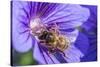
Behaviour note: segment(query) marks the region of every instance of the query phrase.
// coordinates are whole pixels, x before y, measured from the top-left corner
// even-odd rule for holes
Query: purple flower
[[[74,45],[75,41],[77,38],[78,34],[78,30],[77,28],[83,24],[88,18],[90,14],[88,9],[83,7],[79,5],[73,4],[69,4],[51,3],[34,2],[22,1],[13,1],[13,5],[12,10],[13,14],[12,15],[12,33],[13,47],[16,51],[21,52],[26,52],[30,50],[31,48],[33,51],[33,57],[41,64],[51,64],[55,63],[70,62],[80,62],[80,58],[84,56],[84,54]],[[66,42],[68,37],[69,42],[68,47],[69,48],[65,49],[61,52],[58,50],[51,48],[49,48],[53,50],[53,53],[52,52],[50,53],[49,49],[46,45],[42,45],[39,40],[39,38],[35,35],[39,35],[37,34],[42,32],[40,30],[43,28],[41,27],[48,29],[52,29],[49,27],[53,27],[54,24],[58,25],[57,26],[58,31],[60,32],[60,35],[64,35]]]

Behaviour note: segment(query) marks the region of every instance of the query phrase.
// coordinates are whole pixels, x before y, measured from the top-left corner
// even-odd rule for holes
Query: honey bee
[[[40,35],[38,37],[41,43],[43,43],[48,49],[49,53],[55,53],[55,50],[57,50],[62,53],[63,53],[65,57],[64,50],[66,50],[67,49],[70,43],[69,39],[65,36],[60,34],[57,28],[56,27],[52,27],[48,30],[42,30]]]
[[[54,26],[50,26],[52,27],[48,29],[44,26],[41,27],[42,26],[38,26],[41,28],[39,30],[40,32],[35,35],[38,37],[40,43],[44,45],[48,50],[49,53],[56,53],[54,52],[58,51],[63,54],[64,54],[65,57],[64,50],[66,50],[67,49],[70,43],[69,39],[65,36],[61,34],[60,33],[56,24],[52,25]],[[44,29],[44,27],[45,27],[45,28]],[[35,33],[36,33],[36,32],[35,31]]]

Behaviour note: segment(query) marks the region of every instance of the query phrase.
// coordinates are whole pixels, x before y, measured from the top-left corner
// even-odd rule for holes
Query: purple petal
[[[23,14],[24,17],[25,15],[22,10],[20,10],[18,9],[22,6],[18,3],[20,2],[13,2],[13,7],[12,12],[13,10],[12,19],[12,36],[13,42],[13,46],[15,49],[16,50],[20,52],[27,52],[29,49],[30,51],[30,49],[32,46],[32,39],[29,34],[29,30],[28,29],[25,25],[28,25],[24,23],[27,23],[23,21],[27,20],[25,19],[21,19],[21,21],[18,20],[18,19],[20,16],[20,14]]]
[[[51,54],[47,53],[44,51],[42,50],[44,49],[39,46],[41,44],[37,44],[37,42],[35,42],[33,53],[33,57],[41,64],[50,64],[59,63],[59,61]]]
[[[89,40],[88,36],[82,32],[79,32],[79,34],[75,43],[75,45],[80,51],[86,55],[89,51],[87,50],[89,50],[89,46],[92,45],[88,42],[91,42],[89,41],[93,39],[91,39]],[[95,35],[90,35],[93,37]],[[95,48],[94,46],[92,49]],[[95,41],[91,41],[93,42]],[[90,31],[89,30],[89,32],[90,32]],[[93,43],[93,44],[94,44],[95,43]]]
[[[80,58],[84,55],[83,54],[79,49],[74,46],[74,42],[75,42],[78,36],[78,32],[79,33],[77,29],[73,30],[75,31],[69,32],[62,32],[62,34],[64,34],[68,37],[70,41],[70,46],[69,44],[68,50],[67,48],[64,52],[67,57],[67,58],[64,57],[67,62],[80,62]]]
[[[65,50],[64,53],[65,53],[66,57],[64,57],[67,62],[80,62],[80,59],[83,56],[83,53],[77,48],[74,46],[74,44],[78,36],[78,34],[79,33],[77,29],[75,29],[74,31],[71,32],[62,32],[62,34],[65,34],[69,39],[70,40],[70,44],[69,46],[68,49]],[[67,57],[67,58],[66,58]]]
[[[41,63],[39,64],[46,64],[46,62],[43,56],[42,57],[42,53],[41,53],[38,45],[36,41],[34,45],[33,57],[39,62]]]
[[[67,58],[64,59],[68,62],[80,62],[80,58],[84,56],[84,54],[77,48],[72,44],[71,44],[68,49],[67,49],[64,51],[66,55]]]
[[[70,41],[72,43],[74,43],[76,40],[79,32],[76,28],[75,30],[71,32],[61,31],[61,34],[65,35]]]
[[[56,9],[45,18],[44,17],[43,22],[48,24],[53,23],[57,23],[59,27],[59,28],[64,29],[72,28],[82,25],[84,21],[85,22],[87,20],[90,14],[88,9],[83,7],[79,5],[71,4],[59,4],[58,8],[57,6]]]
[[[41,18],[46,18],[49,14],[53,12],[57,6],[57,4],[53,3],[42,3],[43,6],[39,8],[41,9],[38,11],[40,15]],[[45,6],[44,7],[44,5],[45,5]]]

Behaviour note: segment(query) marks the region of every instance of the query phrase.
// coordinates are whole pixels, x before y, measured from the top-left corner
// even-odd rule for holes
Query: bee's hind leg
[[[58,49],[60,54],[61,54],[65,57],[67,57],[65,53],[61,50]]]

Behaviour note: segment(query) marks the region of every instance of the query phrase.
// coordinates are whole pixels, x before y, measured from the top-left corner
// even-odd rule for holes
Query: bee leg
[[[58,49],[61,54],[65,57],[66,57],[66,55],[63,51]]]
[[[62,51],[61,52],[64,57],[66,57],[65,53]]]
[[[40,43],[45,43],[45,40],[40,40]]]
[[[50,48],[49,47],[48,52],[54,54],[55,53],[55,49],[54,48]]]
[[[48,50],[50,54],[55,52],[51,49],[50,49]]]
[[[38,41],[42,44],[46,45],[46,41],[44,40],[43,40]]]

